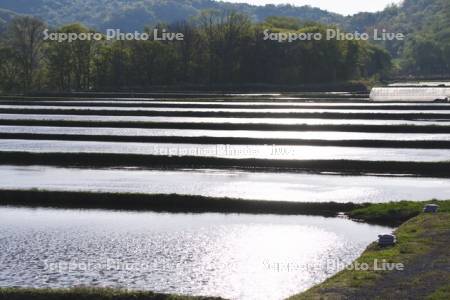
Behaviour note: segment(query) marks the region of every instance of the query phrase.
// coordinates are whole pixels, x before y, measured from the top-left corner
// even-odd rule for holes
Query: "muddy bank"
[[[0,156],[0,164],[7,165],[40,165],[74,167],[137,167],[166,169],[189,168],[203,168],[230,169],[258,171],[306,172],[317,173],[330,172],[351,175],[380,174],[388,175],[392,174],[414,176],[435,177],[450,178],[450,161],[434,162],[368,161],[340,160],[277,160],[255,159],[234,159],[211,157],[183,156],[167,156],[132,154],[92,153],[50,153],[28,152],[13,152],[1,151]]]
[[[219,144],[226,145],[281,145],[290,146],[294,145],[301,146],[331,146],[354,147],[379,148],[420,149],[450,149],[450,141],[436,141],[424,140],[420,141],[386,140],[323,140],[301,139],[287,139],[231,137],[205,137],[173,136],[140,136],[106,135],[51,134],[27,133],[0,133],[0,139],[48,140],[63,141],[82,141],[105,142],[148,143],[163,143],[186,144],[200,144],[215,145]]]
[[[158,117],[177,117],[222,118],[277,118],[324,119],[368,120],[366,119],[379,120],[450,120],[450,113],[341,113],[325,112],[317,113],[313,112],[309,113],[293,113],[237,112],[224,112],[178,111],[143,111],[137,110],[133,111],[127,110],[100,110],[78,109],[26,109],[0,108],[0,114],[30,114],[34,115],[38,114],[45,115],[86,115],[109,116],[135,116]]]
[[[351,203],[307,203],[280,201],[265,201],[223,198],[218,198],[172,194],[149,194],[70,192],[31,190],[0,190],[0,205],[35,207],[71,208],[94,209],[110,209],[140,211],[147,210],[161,212],[184,213],[205,213],[209,212],[228,213],[267,214],[292,215],[316,215],[333,217],[342,212],[346,212],[363,206]]]
[[[173,122],[133,122],[121,121],[117,122],[113,121],[70,121],[48,120],[0,120],[0,125],[5,126],[38,126],[61,127],[84,127],[93,128],[97,127],[116,128],[131,128],[154,129],[173,129],[228,130],[246,130],[269,131],[325,131],[348,132],[385,133],[450,133],[450,126],[426,125],[421,126],[411,125],[354,125],[350,124],[346,125],[318,125],[296,124],[274,124],[252,123],[195,123]]]

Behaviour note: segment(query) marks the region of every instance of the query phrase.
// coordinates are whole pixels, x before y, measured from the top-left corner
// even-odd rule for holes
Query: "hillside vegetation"
[[[6,30],[7,24],[8,23],[16,16],[18,15],[13,12],[5,9],[0,8],[0,33]]]
[[[118,28],[124,30],[140,30],[147,25],[153,25],[160,22],[169,23],[188,19],[199,15],[204,10],[235,10],[248,15],[256,22],[262,21],[270,16],[283,16],[294,17],[306,21],[313,21],[325,23],[339,23],[344,21],[344,16],[308,6],[296,7],[289,5],[278,5],[254,6],[246,4],[237,4],[207,0],[137,0],[133,1],[125,0],[1,0],[0,7],[25,14],[31,14],[41,18],[54,26],[59,26],[70,23],[79,22],[99,30],[107,28]]]
[[[397,6],[393,5],[378,13],[360,13],[348,18],[345,25],[348,30],[369,31],[375,28],[383,28],[392,32],[399,32],[404,33],[407,37],[405,41],[391,41],[380,44],[385,47],[397,61],[400,73],[407,75],[438,76],[443,77],[450,74],[450,0],[404,0],[401,6]]]

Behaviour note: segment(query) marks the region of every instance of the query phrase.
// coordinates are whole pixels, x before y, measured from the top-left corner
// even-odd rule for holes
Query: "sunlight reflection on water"
[[[2,266],[0,273],[0,286],[63,287],[83,285],[122,287],[172,293],[218,296],[234,299],[260,299],[277,300],[302,291],[323,280],[338,270],[326,266],[329,260],[340,260],[348,263],[355,259],[380,232],[390,232],[390,228],[357,223],[344,219],[301,216],[267,216],[204,214],[200,215],[182,214],[133,213],[120,212],[0,208],[0,241],[0,259]],[[109,260],[109,269],[103,269],[102,263]],[[65,268],[63,262],[72,262],[72,268]],[[128,261],[128,269],[118,265]],[[288,264],[297,268],[279,268]]]
[[[423,201],[434,198],[446,199],[450,193],[450,179],[445,179],[405,177],[346,176],[286,173],[257,173],[226,170],[170,170],[106,169],[82,169],[33,166],[22,167],[14,166],[0,166],[0,188],[7,189],[28,189],[37,188],[50,190],[110,192],[159,193],[168,194],[172,193],[198,195],[212,197],[227,197],[257,200],[265,200],[307,202],[352,202],[356,203],[398,201],[405,199]]]

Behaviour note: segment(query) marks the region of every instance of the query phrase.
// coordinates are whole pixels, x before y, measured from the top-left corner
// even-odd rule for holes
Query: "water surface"
[[[63,115],[46,115],[32,114],[28,115],[16,114],[0,114],[0,120],[24,120],[73,121],[112,122],[145,122],[168,123],[205,123],[205,129],[208,123],[233,124],[263,124],[298,125],[304,124],[307,125],[344,125],[348,124],[355,125],[412,125],[421,126],[423,125],[450,126],[450,121],[442,120],[419,120],[415,121],[407,120],[371,120],[333,119],[317,119],[287,118],[236,118],[182,117],[156,117],[134,116],[103,116]]]
[[[391,232],[390,228],[357,223],[343,219],[301,216],[294,217],[208,214],[199,215],[179,214],[136,213],[93,211],[0,208],[0,263],[0,286],[35,287],[70,287],[80,285],[118,287],[195,295],[219,296],[231,299],[280,300],[309,288],[337,272],[338,263],[349,263],[359,256],[366,246],[377,238],[377,234]]]
[[[0,166],[0,189],[31,189],[35,188],[47,190],[68,191],[153,193],[169,194],[173,193],[205,196],[210,197],[226,197],[256,200],[288,201],[299,202],[337,202],[344,203],[348,202],[361,203],[369,202],[373,203],[406,200],[426,201],[433,198],[446,199],[450,196],[450,179],[445,179],[406,177],[349,176],[283,173],[257,173],[227,170],[174,170],[170,171],[127,169],[83,169],[36,166],[19,167],[15,166]]]
[[[236,159],[254,159],[289,160],[354,160],[377,161],[404,161],[427,162],[437,162],[450,160],[450,150],[430,149],[412,149],[378,148],[340,147],[310,146],[256,145],[214,145],[192,144],[154,143],[98,142],[70,141],[4,139],[0,141],[0,151],[16,151],[58,153],[101,153],[179,156],[212,157]]]

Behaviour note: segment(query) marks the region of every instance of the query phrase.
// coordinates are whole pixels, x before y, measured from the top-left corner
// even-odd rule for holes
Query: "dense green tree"
[[[91,68],[95,43],[93,40],[77,40],[70,42],[49,41],[46,54],[48,69],[49,85],[54,84],[57,89],[62,90],[86,90],[90,88],[91,84]],[[73,24],[62,27],[56,33],[89,33],[90,30],[79,24]]]
[[[13,48],[9,47],[0,47],[0,90],[9,91],[16,90],[20,88],[21,71],[19,61],[19,57],[17,52]]]
[[[36,71],[39,69],[42,57],[43,32],[46,26],[42,21],[28,16],[14,18],[9,25],[9,29],[8,44],[15,50],[18,61],[22,76],[23,88],[26,92],[34,87]]]

